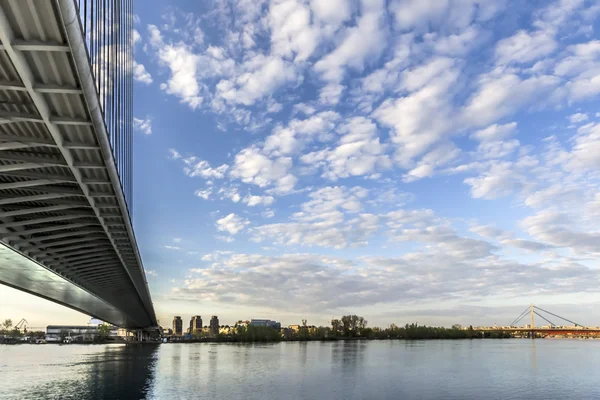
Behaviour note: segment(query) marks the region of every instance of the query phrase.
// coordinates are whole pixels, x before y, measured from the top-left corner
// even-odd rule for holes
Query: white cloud
[[[227,243],[231,243],[235,241],[235,239],[231,236],[226,236],[218,235],[214,237],[217,239],[223,241]]]
[[[241,196],[238,191],[237,187],[222,187],[219,191],[218,193],[220,194],[222,199],[226,198],[231,200],[232,202],[237,203],[241,200]]]
[[[569,121],[574,124],[576,124],[584,122],[588,120],[588,115],[583,113],[576,113],[569,116]]]
[[[213,192],[213,189],[211,188],[206,188],[208,189],[204,189],[195,191],[195,195],[205,200],[208,200]]]
[[[274,202],[274,198],[271,196],[263,196],[251,195],[247,195],[242,199],[243,203],[248,205],[248,206],[252,207],[260,205],[268,206],[272,204]]]
[[[141,119],[134,117],[133,120],[134,128],[139,131],[146,135],[150,135],[152,132],[152,123],[151,119]]]
[[[226,173],[229,169],[229,165],[225,164],[215,168],[212,168],[209,163],[205,160],[200,160],[192,156],[193,157],[182,158],[185,165],[183,169],[185,174],[191,177],[200,177],[206,179],[220,179],[224,178]]]
[[[156,51],[160,62],[169,68],[171,73],[170,77],[167,82],[161,84],[161,89],[167,93],[180,98],[181,102],[187,104],[190,108],[195,109],[202,104],[203,99],[200,95],[200,87],[196,79],[197,71],[197,67],[199,60],[198,55],[194,54],[189,47],[181,43],[176,45],[164,43],[162,36],[158,28],[153,25],[149,25],[148,28],[150,35],[149,41]]]
[[[170,250],[181,250],[181,247],[177,246],[168,245],[164,245],[164,248]]]
[[[494,124],[484,129],[474,132],[471,137],[478,140],[482,142],[487,141],[496,141],[505,139],[510,136],[514,133],[517,127],[517,122],[512,122],[502,125]]]
[[[311,56],[319,43],[320,31],[311,24],[311,13],[309,7],[301,1],[291,0],[276,0],[271,2],[268,16],[269,24],[271,28],[271,40],[273,52],[284,57],[289,58],[293,56],[296,62],[304,61]]]
[[[294,213],[291,218],[292,222],[268,224],[252,228],[252,240],[257,242],[270,241],[278,244],[344,248],[350,246],[356,246],[365,245],[369,236],[376,232],[378,228],[379,217],[372,214],[362,213],[364,200],[368,195],[368,191],[360,187],[347,188],[342,186],[322,188],[309,194],[310,200],[301,205],[301,211]]]
[[[216,226],[219,231],[227,232],[231,235],[235,235],[242,230],[250,223],[248,219],[239,216],[234,213],[232,213],[216,221]]]
[[[481,77],[478,90],[472,95],[464,109],[464,118],[467,123],[476,127],[485,126],[524,107],[529,102],[538,101],[543,104],[543,97],[549,95],[561,83],[557,77],[547,75],[528,78],[523,80],[515,74],[495,71],[491,73]]]
[[[153,81],[152,77],[149,72],[145,69],[145,66],[134,61],[133,71],[134,75],[134,80],[141,82],[148,85],[152,83]]]
[[[336,113],[331,111],[324,111],[303,120],[297,119],[292,119],[286,127],[278,126],[274,129],[272,134],[266,138],[263,149],[267,153],[278,156],[285,155],[293,155],[303,150],[306,145],[316,140],[323,142],[330,140],[333,135],[333,131],[340,116]]]
[[[169,152],[171,156],[170,158],[174,160],[179,159],[181,158],[181,154],[176,150],[171,148],[170,150],[169,148]]]
[[[154,277],[158,276],[158,273],[154,270],[145,270],[146,276],[149,276]]]
[[[255,147],[249,147],[239,152],[235,157],[235,162],[231,169],[230,174],[232,177],[240,179],[242,182],[256,185],[262,188],[264,187],[273,186],[276,192],[284,193],[292,190],[297,182],[297,178],[289,172],[292,166],[292,159],[287,157],[280,157],[272,159],[261,153],[259,149]]]
[[[526,63],[531,62],[548,55],[556,50],[557,44],[554,38],[553,32],[543,31],[528,32],[521,30],[511,37],[499,41],[496,47],[496,55],[498,62],[503,64],[514,63]]]
[[[343,91],[345,86],[333,83],[329,83],[320,90],[319,97],[319,102],[324,105],[333,106],[337,105],[339,102]]]
[[[216,96],[232,104],[241,104],[247,106],[253,105],[257,101],[271,94],[278,88],[284,84],[296,81],[298,77],[295,67],[290,63],[280,58],[272,56],[265,56],[258,54],[251,59],[245,62],[242,67],[245,72],[233,80],[221,80],[216,87]]]
[[[372,61],[378,57],[385,47],[386,38],[386,34],[383,22],[384,10],[385,6],[383,0],[363,0],[361,3],[361,16],[358,18],[356,26],[347,29],[345,36],[338,47],[330,53],[314,64],[315,71],[321,74],[324,79],[333,82],[338,82],[343,79],[346,66],[361,71],[364,67],[367,60]]]
[[[460,33],[441,37],[436,39],[433,44],[434,50],[437,54],[451,56],[464,56],[472,50],[480,42],[482,33],[476,26],[470,26]]]
[[[335,28],[340,26],[344,22],[351,18],[352,6],[350,0],[310,0],[310,4],[314,17],[324,24],[333,26]]]
[[[488,171],[481,176],[476,178],[468,178],[463,181],[471,186],[471,193],[474,198],[494,199],[507,196],[511,194],[516,190],[522,187],[525,177],[518,174],[513,171],[509,163],[496,163]]]
[[[351,176],[358,176],[369,175],[377,171],[391,168],[391,162],[389,156],[385,154],[386,146],[381,144],[377,132],[377,126],[370,120],[363,117],[356,117],[349,120],[339,128],[340,138],[335,147],[321,150],[303,155],[301,161],[314,167],[324,168],[323,177],[327,179],[334,180]]]
[[[390,135],[393,143],[397,146],[396,159],[400,166],[407,168],[412,167],[414,158],[421,155],[434,144],[443,138],[453,127],[456,122],[452,118],[452,87],[458,79],[459,73],[454,61],[447,59],[434,59],[421,67],[403,72],[403,88],[414,92],[396,99],[388,98],[373,112],[373,116],[382,124],[394,128]]]
[[[137,29],[133,29],[132,32],[132,36],[134,45],[141,42],[142,40],[141,36]]]
[[[313,107],[304,103],[299,103],[294,105],[294,111],[296,112],[300,112],[306,115],[306,116],[310,116],[316,112],[316,109]]]

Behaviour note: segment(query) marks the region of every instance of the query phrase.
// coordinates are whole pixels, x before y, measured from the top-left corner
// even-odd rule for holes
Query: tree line
[[[304,341],[319,340],[388,339],[420,340],[443,339],[507,338],[512,336],[507,332],[488,332],[484,333],[475,330],[471,327],[464,329],[459,325],[455,325],[450,328],[421,325],[414,323],[399,326],[392,324],[386,328],[374,327],[369,327],[367,320],[360,316],[354,315],[345,315],[338,319],[333,319],[329,326],[316,326],[308,325],[306,320],[302,320],[302,324],[290,326],[294,328],[283,328],[279,331],[270,327],[247,325],[236,325],[229,334],[219,334],[210,338],[211,341],[244,342]],[[194,335],[196,340],[202,340],[202,335]]]

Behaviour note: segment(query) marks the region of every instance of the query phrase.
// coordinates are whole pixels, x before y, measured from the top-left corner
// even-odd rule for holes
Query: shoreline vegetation
[[[333,319],[330,326],[309,326],[304,319],[301,325],[292,325],[288,328],[276,329],[266,326],[258,326],[246,324],[236,324],[232,326],[221,326],[224,332],[212,335],[205,330],[198,330],[184,336],[167,336],[168,342],[187,343],[250,343],[285,342],[318,341],[359,340],[446,340],[469,339],[496,339],[519,338],[524,337],[507,331],[479,331],[470,326],[466,329],[459,325],[454,325],[450,328],[421,325],[414,323],[398,326],[392,323],[388,328],[368,327],[365,318],[354,315],[347,315],[339,319]],[[22,333],[15,329],[11,329],[5,322],[4,329],[0,329],[0,344],[28,343],[22,340],[25,336],[35,339],[42,339],[46,336],[43,331]],[[74,340],[73,344],[139,343],[134,340],[127,340],[108,337],[108,328],[100,330],[102,335],[86,340]],[[160,342],[164,337],[155,337],[151,342]]]
[[[191,338],[176,337],[171,341],[184,343],[205,342],[253,343],[270,342],[324,341],[351,340],[387,340],[391,339],[402,340],[476,339],[489,338],[510,338],[514,336],[507,332],[485,332],[477,331],[472,328],[462,329],[457,326],[450,328],[422,326],[415,324],[406,324],[403,328],[393,324],[388,328],[369,328],[365,327],[354,329],[334,329],[327,327],[300,326],[296,332],[285,328],[283,333],[269,327],[251,325],[238,327],[230,335],[218,334],[212,337],[191,336]]]

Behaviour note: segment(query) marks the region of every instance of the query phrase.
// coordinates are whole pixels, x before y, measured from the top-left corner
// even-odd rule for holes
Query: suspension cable
[[[533,311],[534,313],[535,314],[539,316],[539,317],[543,319],[547,322],[553,327],[554,326],[556,326],[556,324],[555,324],[546,318],[542,315],[535,311]]]
[[[509,326],[514,326],[514,324],[524,317],[530,310],[530,309],[528,306],[527,309],[520,314]]]
[[[548,311],[540,308],[536,306],[532,306],[535,308],[539,310],[547,313],[554,316],[559,318],[563,320],[571,323],[575,325],[575,326],[579,326],[583,327],[584,326],[575,322]]]

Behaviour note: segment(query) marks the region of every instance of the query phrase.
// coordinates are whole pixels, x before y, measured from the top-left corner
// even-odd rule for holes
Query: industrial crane
[[[27,326],[28,322],[27,320],[23,318],[15,325],[14,329],[20,331],[22,327],[23,329],[23,333],[26,333],[27,331]]]

